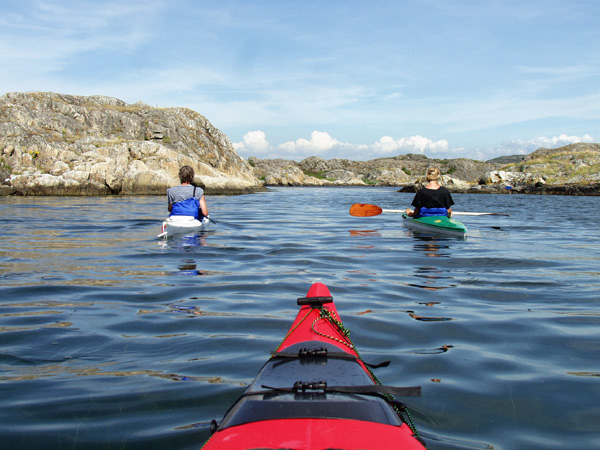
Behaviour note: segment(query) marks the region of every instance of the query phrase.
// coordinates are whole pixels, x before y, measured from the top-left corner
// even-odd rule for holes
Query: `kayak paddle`
[[[383,212],[382,208],[378,206],[369,204],[353,204],[350,208],[349,215],[360,217],[367,217],[379,215]]]
[[[353,204],[350,208],[349,215],[360,217],[367,217],[379,215],[383,213],[405,213],[405,210],[399,210],[383,209],[377,205],[365,204]],[[509,216],[509,214],[498,213],[490,212],[492,213],[480,212],[459,212],[453,211],[452,215],[478,216],[482,215],[486,215]]]

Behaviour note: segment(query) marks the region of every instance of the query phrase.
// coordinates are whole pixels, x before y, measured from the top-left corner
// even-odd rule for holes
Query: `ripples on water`
[[[599,198],[504,195],[455,195],[457,211],[510,212],[511,216],[457,217],[469,227],[468,239],[423,239],[402,228],[397,214],[358,218],[347,215],[350,204],[366,202],[397,210],[408,206],[413,196],[387,188],[282,188],[255,195],[208,198],[211,215],[219,224],[193,237],[156,240],[167,205],[162,197],[51,198],[0,198],[0,448],[124,448],[128,449],[197,448],[209,437],[209,420],[218,419],[252,379],[287,330],[297,311],[296,298],[304,295],[313,281],[327,283],[355,343],[368,360],[392,359],[390,367],[378,369],[377,375],[386,385],[423,386],[423,397],[405,400],[430,449],[597,448],[600,437],[600,295]]]

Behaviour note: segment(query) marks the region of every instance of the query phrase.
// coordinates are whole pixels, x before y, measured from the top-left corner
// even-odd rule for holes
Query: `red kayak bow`
[[[298,299],[300,311],[282,342],[247,389],[228,411],[219,425],[213,421],[213,434],[202,450],[223,449],[323,449],[327,448],[360,449],[398,449],[421,450],[425,448],[404,405],[393,397],[420,395],[420,387],[402,388],[381,385],[371,369],[376,367],[364,362],[348,336],[348,330],[343,326],[328,288],[323,283],[314,283],[305,297]]]

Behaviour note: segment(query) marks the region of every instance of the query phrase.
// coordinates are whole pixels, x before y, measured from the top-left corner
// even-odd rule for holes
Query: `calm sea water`
[[[392,210],[407,207],[413,197],[390,188],[276,188],[260,194],[206,199],[216,226],[192,237],[156,240],[167,205],[163,197],[45,198],[0,198],[0,447],[8,449],[196,449],[209,437],[209,420],[218,419],[251,381],[289,327],[297,311],[296,298],[304,296],[313,281],[327,283],[354,342],[368,361],[391,360],[393,364],[376,372],[382,383],[400,386],[422,385],[423,396],[404,400],[430,449],[598,449],[600,440],[600,197],[572,197],[505,195],[455,195],[455,211],[506,212],[511,216],[462,216],[469,230],[467,239],[425,240],[402,227],[399,215],[388,213],[366,219],[348,215],[351,203],[373,203]]]

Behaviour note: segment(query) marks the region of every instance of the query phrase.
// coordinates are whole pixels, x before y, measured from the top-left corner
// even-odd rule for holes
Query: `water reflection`
[[[456,285],[455,283],[450,284],[445,280],[453,280],[453,277],[446,275],[448,271],[434,265],[418,265],[414,271],[415,277],[423,280],[423,283],[411,283],[410,286],[415,287],[429,291],[440,291]],[[425,256],[431,258],[448,258],[450,255],[448,251],[449,245],[440,242],[439,238],[420,236],[414,236],[418,241],[414,246],[415,253],[424,253]],[[454,319],[448,317],[430,316],[423,316],[410,311],[409,316],[416,320],[426,322],[431,322],[450,321]],[[431,301],[419,304],[432,307],[441,303],[437,301]],[[442,261],[438,261],[442,265]]]
[[[185,259],[180,263],[178,267],[179,271],[174,273],[175,275],[194,276],[200,276],[205,274],[199,270],[198,270],[196,262],[192,259]]]
[[[424,321],[450,321],[455,319],[444,317],[427,317],[418,315],[414,313],[409,313],[409,316],[415,319],[415,320]]]
[[[447,280],[452,280],[452,277],[442,275],[443,272],[438,268],[431,266],[418,266],[415,270],[415,277],[422,279],[424,284],[408,283],[409,286],[416,287],[427,290],[434,291],[442,290],[455,285],[455,284],[443,286],[438,285],[440,281]]]
[[[202,311],[201,307],[197,306],[190,306],[174,305],[170,305],[170,308],[175,312],[186,314],[190,316],[202,316],[206,314],[206,312]]]
[[[67,375],[98,377],[98,376],[122,378],[127,377],[147,376],[176,381],[200,381],[212,384],[227,384],[235,386],[245,386],[247,381],[226,378],[219,376],[189,376],[181,375],[155,370],[142,369],[138,370],[120,370],[116,368],[112,370],[107,370],[112,366],[116,366],[116,363],[103,363],[81,367],[75,366],[75,362],[71,361],[68,363],[73,365],[59,364],[50,364],[42,366],[28,367],[20,367],[12,368],[10,373],[3,375],[1,380],[5,382],[41,379]]]
[[[442,345],[441,347],[430,349],[419,349],[413,350],[407,353],[424,355],[445,353],[455,346],[452,345]]]
[[[443,250],[449,250],[450,246],[447,244],[443,244],[438,238],[432,237],[419,237],[415,236],[415,238],[422,242],[417,242],[413,247],[416,252],[423,252],[426,256],[433,257],[449,257],[450,255]]]
[[[445,235],[433,232],[421,231],[413,230],[411,229],[406,231],[406,235],[413,237],[417,239],[430,240],[451,240],[466,241],[466,235],[462,236]]]
[[[164,249],[177,249],[185,251],[195,247],[199,247],[208,245],[206,239],[206,232],[203,231],[192,234],[176,236],[170,237],[166,239],[162,238],[157,242],[159,246]]]
[[[363,237],[367,236],[380,237],[382,236],[380,232],[376,230],[349,230],[350,235],[353,236]]]
[[[424,280],[424,284],[408,284],[411,286],[427,290],[434,291],[445,289],[451,286],[438,286],[440,280],[450,280],[454,278],[442,274],[448,272],[436,266],[428,266],[420,265],[415,268],[415,276]],[[446,258],[450,257],[449,250],[449,245],[441,243],[438,238],[432,237],[416,237],[420,242],[416,243],[413,247],[416,253],[424,253],[426,257],[437,258]]]
[[[175,250],[186,253],[191,253],[199,247],[203,247],[208,245],[205,231],[201,231],[190,234],[174,236],[164,239],[160,239],[158,244],[162,249]],[[189,257],[184,259],[178,264],[177,271],[170,272],[171,275],[194,276],[201,276],[207,274],[198,268],[197,263],[193,258]]]

